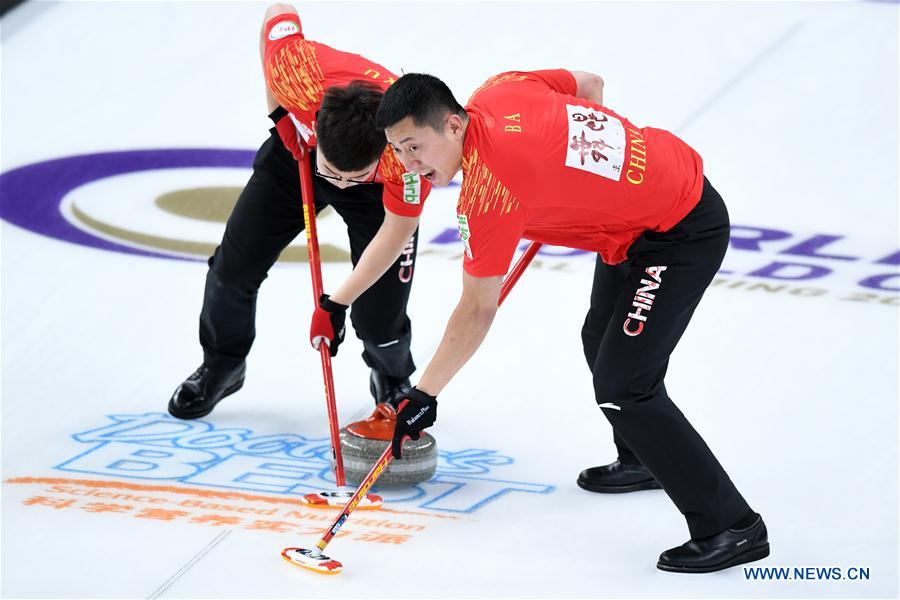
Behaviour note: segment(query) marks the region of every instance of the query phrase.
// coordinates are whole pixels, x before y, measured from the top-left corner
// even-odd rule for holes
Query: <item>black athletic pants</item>
[[[249,352],[255,336],[255,312],[258,289],[281,252],[304,229],[298,165],[273,128],[255,157],[252,174],[229,218],[222,242],[210,259],[200,320],[200,341],[204,351],[204,361],[212,368],[229,368],[241,362]],[[369,367],[392,377],[406,378],[416,369],[410,352],[411,326],[406,311],[411,286],[418,235],[416,230],[412,245],[382,277],[353,303],[350,313],[351,324],[364,345],[363,359]],[[316,212],[330,204],[346,223],[354,266],[384,220],[381,184],[367,184],[341,189],[314,175],[313,182]],[[297,304],[312,314],[311,302],[304,298]],[[306,339],[308,331],[302,330],[296,336]]]
[[[692,539],[718,534],[738,521],[751,510],[707,445],[671,400],[664,383],[669,358],[724,257],[729,238],[729,220],[724,201],[706,179],[699,204],[675,227],[664,233],[647,231],[630,247],[626,262],[611,266],[597,259],[590,306],[582,332],[585,355],[593,374],[596,399],[613,428],[620,462],[644,464],[665,490],[687,520]]]

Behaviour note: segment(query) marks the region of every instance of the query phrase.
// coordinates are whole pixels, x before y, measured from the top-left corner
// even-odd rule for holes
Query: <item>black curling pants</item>
[[[255,310],[258,290],[281,252],[304,229],[298,165],[273,128],[255,157],[252,174],[229,217],[223,239],[210,259],[200,320],[200,341],[204,351],[204,361],[212,368],[229,368],[243,361],[249,352],[255,336]],[[418,236],[418,230],[398,261],[368,290],[353,303],[350,312],[351,324],[364,346],[363,359],[369,367],[392,377],[406,378],[416,369],[410,352],[411,326],[406,311],[412,280]],[[312,179],[317,213],[330,204],[346,224],[351,248],[351,259],[354,266],[383,222],[382,184],[376,183],[340,189],[315,174]],[[312,301],[306,297],[298,300],[298,307],[312,315]],[[305,343],[309,330],[295,332]]]
[[[729,217],[723,200],[706,179],[700,202],[680,223],[666,233],[647,231],[630,247],[626,261],[617,265],[606,265],[597,257],[590,307],[582,332],[585,355],[592,372],[596,399],[614,431],[614,439],[621,462],[645,464],[687,520],[692,539],[716,535],[735,523],[751,510],[705,442],[668,396],[664,382],[670,356],[686,328],[702,296],[722,262],[729,240]]]

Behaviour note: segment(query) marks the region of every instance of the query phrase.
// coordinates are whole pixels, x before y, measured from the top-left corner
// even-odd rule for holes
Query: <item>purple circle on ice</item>
[[[184,260],[201,260],[143,250],[109,241],[79,229],[67,221],[59,210],[62,199],[71,191],[85,184],[108,177],[135,172],[159,169],[208,167],[236,168],[252,166],[254,151],[227,149],[186,149],[139,150],[78,155],[28,165],[0,174],[0,218],[8,222],[38,234],[72,243],[95,248],[135,255]]]

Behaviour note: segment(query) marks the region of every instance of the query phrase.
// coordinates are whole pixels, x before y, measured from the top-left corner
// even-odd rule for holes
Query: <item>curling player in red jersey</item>
[[[560,70],[505,72],[486,81],[462,108],[444,83],[429,74],[406,74],[386,91],[376,119],[404,167],[441,187],[462,170],[463,182],[457,208],[459,231],[464,247],[462,295],[436,352],[396,419],[394,453],[400,454],[402,436],[415,437],[436,420],[437,396],[477,350],[494,320],[502,280],[522,239],[598,253],[589,308],[582,331],[583,349],[593,376],[596,401],[613,428],[618,461],[583,471],[578,485],[593,492],[625,492],[662,487],[686,518],[691,540],[661,553],[656,566],[665,571],[706,573],[764,558],[769,552],[766,527],[760,515],[752,510],[699,434],[670,399],[664,381],[669,359],[724,256],[729,238],[729,217],[723,200],[704,175],[702,160],[692,148],[668,131],[636,125],[603,105],[603,79],[590,73]]]
[[[388,69],[357,54],[340,51],[305,38],[298,13],[289,5],[275,4],[266,11],[260,41],[271,120],[276,124],[254,158],[253,172],[229,217],[223,239],[210,259],[200,320],[200,341],[204,355],[203,364],[177,388],[168,405],[169,413],[184,420],[207,416],[221,399],[241,388],[245,377],[245,361],[255,337],[255,313],[258,290],[281,252],[304,228],[298,166],[301,139],[310,147],[316,212],[330,205],[346,223],[354,270],[330,296],[324,293],[311,321],[310,340],[315,348],[324,340],[334,357],[344,337],[345,312],[352,305],[350,320],[364,347],[363,360],[371,368],[370,389],[377,403],[397,403],[410,390],[409,377],[416,369],[410,352],[411,328],[407,307],[416,258],[418,218],[432,186],[415,174],[407,173],[374,124],[375,112],[385,89],[397,79]]]

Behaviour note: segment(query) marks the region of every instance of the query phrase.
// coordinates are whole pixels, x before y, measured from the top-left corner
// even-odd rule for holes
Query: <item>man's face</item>
[[[336,168],[324,155],[321,151],[316,151],[315,170],[316,174],[338,188],[342,189],[366,183],[372,183],[376,177],[379,161],[377,160],[362,170],[354,171],[342,171]]]
[[[410,116],[385,129],[385,134],[397,157],[408,171],[419,174],[436,186],[446,186],[461,168],[465,126],[458,115],[448,113],[441,130],[438,131],[428,125],[421,127],[416,125]]]

